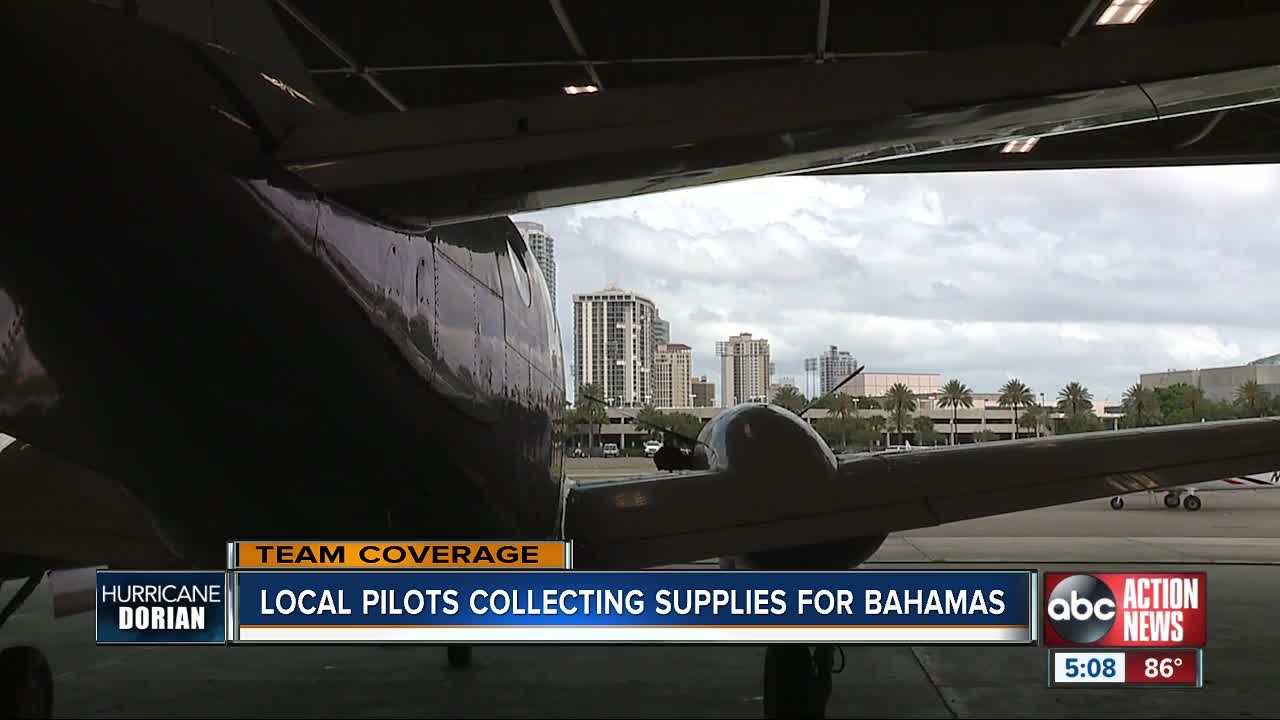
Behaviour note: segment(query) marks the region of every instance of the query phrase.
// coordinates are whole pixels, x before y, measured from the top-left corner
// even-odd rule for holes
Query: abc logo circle
[[[1087,644],[1095,642],[1105,636],[1114,624],[1117,608],[1114,594],[1106,584],[1091,575],[1074,575],[1063,580],[1056,585],[1048,598],[1047,613],[1050,623],[1059,636],[1070,643]]]

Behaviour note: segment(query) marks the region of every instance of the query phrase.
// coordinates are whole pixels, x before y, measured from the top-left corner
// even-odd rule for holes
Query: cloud
[[[937,371],[988,392],[1015,374],[1047,393],[1074,379],[1084,383],[1100,398],[1117,397],[1142,371],[1235,364],[1280,351],[1280,286],[1271,280],[1280,264],[1280,219],[1270,202],[1280,190],[1280,166],[1253,165],[1237,167],[778,178],[741,182],[544,211],[520,217],[544,223],[557,240],[558,309],[567,352],[572,352],[572,293],[595,291],[611,281],[651,297],[671,324],[672,340],[693,346],[695,374],[720,375],[713,343],[741,331],[770,338],[778,374],[803,377],[803,360],[835,343],[873,370]]]

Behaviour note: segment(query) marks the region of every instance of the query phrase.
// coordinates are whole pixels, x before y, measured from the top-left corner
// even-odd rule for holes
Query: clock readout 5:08
[[[1112,653],[1084,652],[1056,652],[1053,658],[1054,683],[1116,683],[1121,684],[1125,682],[1125,654],[1117,652]]]

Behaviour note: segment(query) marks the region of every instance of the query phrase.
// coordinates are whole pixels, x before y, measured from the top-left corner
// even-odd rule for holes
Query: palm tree
[[[806,403],[806,399],[800,394],[797,388],[791,385],[783,385],[774,396],[771,403],[783,407],[793,412],[798,412],[803,408]]]
[[[582,422],[579,411],[575,408],[567,408],[563,413],[560,419],[566,450],[567,452],[569,443],[577,444],[577,431]]]
[[[703,424],[701,419],[691,413],[678,411],[662,414],[667,427],[679,436],[683,434],[684,438],[695,439],[700,435]]]
[[[839,418],[841,433],[841,447],[844,448],[846,444],[846,432],[848,419],[855,411],[855,400],[849,395],[842,392],[837,392],[828,399],[828,411]]]
[[[1199,414],[1201,405],[1205,398],[1204,392],[1202,388],[1198,386],[1188,386],[1183,393],[1183,399],[1191,411],[1192,419],[1196,419]]]
[[[575,399],[575,406],[579,422],[588,425],[588,455],[594,444],[595,428],[607,421],[608,417],[606,408],[600,399],[603,394],[598,384],[584,384],[579,389]]]
[[[956,379],[951,379],[942,387],[941,396],[938,402],[939,406],[944,408],[949,407],[953,409],[950,432],[950,444],[955,445],[956,421],[957,410],[960,406],[971,408],[973,404],[972,391],[965,385]]]
[[[1001,389],[1001,394],[998,400],[999,407],[1012,407],[1014,411],[1014,427],[1013,438],[1017,439],[1018,435],[1017,431],[1020,408],[1029,406],[1034,403],[1034,396],[1030,388],[1018,379],[1013,377]]]
[[[913,419],[912,426],[916,436],[917,444],[924,445],[935,444],[937,439],[940,435],[936,431],[933,419],[925,415],[920,415]]]
[[[880,415],[874,415],[866,419],[867,427],[876,434],[877,439],[881,433],[885,432],[886,420],[884,416]]]
[[[1266,410],[1270,399],[1270,394],[1260,386],[1256,380],[1248,380],[1236,389],[1236,404],[1249,408],[1251,415],[1256,416],[1261,415],[1260,410]]]
[[[1126,414],[1134,415],[1134,427],[1141,427],[1145,426],[1144,417],[1149,420],[1154,416],[1158,403],[1152,390],[1146,388],[1139,383],[1135,383],[1126,390],[1123,396],[1123,404]]]
[[[652,405],[647,405],[639,411],[635,418],[635,423],[638,428],[643,429],[648,429],[651,437],[664,430],[667,424],[665,414],[658,410]]]
[[[917,407],[913,391],[903,383],[896,383],[886,392],[884,405],[885,409],[893,413],[895,420],[895,426],[899,435],[899,442],[902,442],[905,425],[906,417],[910,412],[915,411]]]
[[[1058,397],[1058,405],[1070,418],[1092,409],[1092,396],[1089,390],[1078,382],[1073,381],[1060,390]]]
[[[859,397],[850,395],[850,402],[851,416],[856,419],[859,417],[858,412],[860,408],[865,407],[862,403],[863,399]]]
[[[1039,430],[1044,414],[1044,409],[1034,403],[1027,406],[1020,419],[1017,424],[1024,429],[1036,433],[1037,437],[1039,436]]]

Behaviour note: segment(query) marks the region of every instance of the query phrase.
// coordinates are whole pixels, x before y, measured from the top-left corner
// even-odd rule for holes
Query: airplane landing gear
[[[447,647],[447,659],[450,667],[457,668],[464,668],[470,666],[472,662],[472,646],[454,646],[452,645]]]
[[[1183,501],[1184,508],[1188,511],[1198,511],[1202,505],[1202,501],[1196,495],[1188,495]]]
[[[826,706],[831,694],[835,646],[818,646],[811,652],[806,646],[788,645],[767,646],[764,673],[764,718],[793,718],[816,719],[825,718]]]
[[[1178,507],[1181,503],[1181,497],[1175,493],[1167,493],[1164,497],[1164,502],[1165,506],[1172,509]]]
[[[1119,497],[1113,497],[1110,501],[1110,507],[1114,510],[1121,510],[1124,506],[1124,502],[1123,498]]]
[[[49,664],[43,653],[36,648],[28,646],[14,646],[0,652],[0,717],[13,718],[52,718],[53,680]]]

